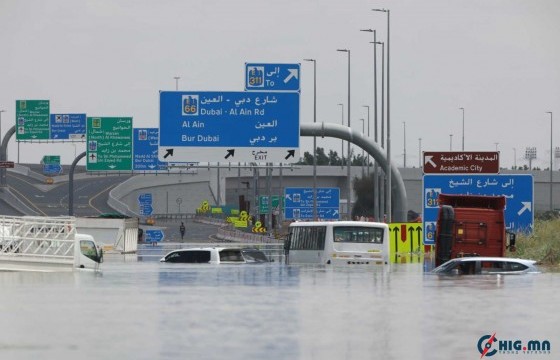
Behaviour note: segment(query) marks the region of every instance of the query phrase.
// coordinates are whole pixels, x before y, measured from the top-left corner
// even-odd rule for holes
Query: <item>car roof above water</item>
[[[245,263],[268,262],[268,259],[262,251],[252,248],[226,247],[198,247],[194,248],[190,248],[174,250],[170,252],[160,259],[160,262],[194,263],[209,263],[213,264],[228,263]]]
[[[535,260],[515,258],[499,257],[461,257],[452,259],[446,262],[433,270],[433,273],[440,274],[458,275],[500,274],[510,274],[533,273],[541,272],[535,265]]]

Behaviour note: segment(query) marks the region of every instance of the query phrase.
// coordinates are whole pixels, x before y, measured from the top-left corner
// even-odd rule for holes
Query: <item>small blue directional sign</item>
[[[77,140],[86,141],[86,114],[50,114],[50,139],[63,140]]]
[[[148,216],[152,214],[153,213],[152,200],[152,194],[150,193],[143,193],[138,196],[138,202],[140,211],[140,215],[144,216]]]
[[[150,171],[167,170],[167,163],[159,161],[158,156],[158,144],[159,128],[133,128],[133,170],[140,171]]]
[[[59,164],[43,164],[43,174],[46,175],[58,175],[62,173],[62,166]]]
[[[161,161],[174,162],[204,161],[215,162],[293,162],[299,158],[299,92],[174,92],[162,91],[160,95],[160,118],[159,149],[158,156]]]
[[[464,175],[423,175],[423,199],[424,243],[432,246],[435,242],[435,227],[437,220],[439,208],[437,198],[439,194],[454,194],[500,196],[506,196],[506,208],[504,213],[507,230],[516,231],[526,231],[532,229],[534,216],[533,209],[533,175],[519,174],[479,175],[462,174]]]
[[[255,90],[260,91],[266,90],[275,91],[300,91],[300,64],[282,64],[246,63],[245,66],[245,91]]]
[[[161,242],[164,238],[165,237],[163,231],[160,229],[151,229],[149,230],[145,230],[145,241],[148,242]]]
[[[153,208],[151,204],[144,204],[139,206],[140,208],[140,215],[143,216],[148,216],[152,215],[153,211]]]
[[[314,188],[285,188],[284,194],[285,198],[285,219],[294,219],[309,220],[313,219],[313,208],[314,204],[313,197]],[[317,188],[317,218],[323,220],[335,220],[339,219],[339,206],[340,192],[339,188]]]
[[[139,203],[146,203],[151,204],[152,202],[152,194],[150,193],[143,193],[139,195],[138,198]]]

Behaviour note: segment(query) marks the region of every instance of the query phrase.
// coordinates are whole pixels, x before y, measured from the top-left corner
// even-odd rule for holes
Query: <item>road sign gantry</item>
[[[132,144],[133,138],[132,117],[87,117],[87,171],[121,171],[132,170]]]
[[[50,125],[49,121],[50,109],[50,100],[16,100],[16,138],[18,141],[23,140],[48,140],[49,138]]]
[[[170,163],[195,161],[222,162],[294,162],[299,158],[299,92],[180,92],[162,91],[160,95],[160,129],[158,159]]]

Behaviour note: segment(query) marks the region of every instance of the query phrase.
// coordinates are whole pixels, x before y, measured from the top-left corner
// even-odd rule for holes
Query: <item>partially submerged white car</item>
[[[237,248],[215,247],[203,247],[199,248],[192,248],[175,250],[170,252],[162,258],[161,257],[160,262],[177,263],[185,263],[226,264],[261,263],[269,262],[269,260],[263,252],[257,249],[249,248]]]
[[[501,274],[499,275],[514,274],[539,273],[539,269],[535,265],[536,261],[532,260],[500,257],[463,257],[451,259],[438,267],[431,271],[439,275],[488,275]]]

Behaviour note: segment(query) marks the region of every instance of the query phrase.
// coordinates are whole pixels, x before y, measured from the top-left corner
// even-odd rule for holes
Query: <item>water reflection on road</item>
[[[477,343],[482,336],[496,332],[497,339],[548,339],[553,351],[546,358],[557,358],[560,342],[557,333],[560,274],[547,273],[516,276],[442,277],[426,274],[423,264],[394,264],[389,267],[359,267],[337,268],[313,266],[287,266],[276,263],[264,265],[197,266],[185,264],[169,264],[108,256],[102,274],[82,273],[51,274],[25,273],[0,273],[0,303],[2,307],[0,314],[0,358],[5,359],[193,359],[371,359],[480,359]],[[526,355],[533,359],[545,356]],[[513,358],[524,358],[522,353]]]

